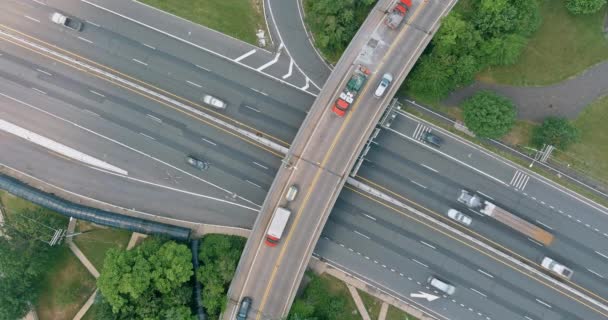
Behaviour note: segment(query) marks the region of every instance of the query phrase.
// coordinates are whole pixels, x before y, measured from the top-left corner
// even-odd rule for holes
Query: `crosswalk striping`
[[[517,170],[512,178],[510,182],[510,185],[514,186],[516,189],[523,190],[526,186],[530,177],[530,176],[525,173],[525,172],[518,170]]]

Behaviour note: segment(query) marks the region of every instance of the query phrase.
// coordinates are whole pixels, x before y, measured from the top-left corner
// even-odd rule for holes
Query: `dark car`
[[[443,143],[443,139],[436,135],[431,132],[424,132],[421,137],[421,140],[425,143],[430,144],[436,147],[441,147],[439,146]]]
[[[241,302],[236,318],[236,320],[246,320],[248,315],[249,310],[251,306],[252,300],[250,297],[244,297]]]
[[[201,160],[196,158],[192,156],[187,156],[186,160],[188,164],[202,171],[204,171],[208,169],[209,165],[210,164],[206,161]]]

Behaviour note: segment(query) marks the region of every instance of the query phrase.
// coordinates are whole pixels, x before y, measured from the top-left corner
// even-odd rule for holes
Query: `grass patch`
[[[507,144],[512,145],[527,146],[531,138],[532,132],[537,125],[535,122],[527,121],[517,120],[511,130],[511,131],[501,138],[501,141]]]
[[[85,221],[79,220],[75,232],[86,232],[74,237],[74,242],[97,269],[98,270],[102,270],[103,262],[106,252],[111,248],[125,249],[131,236],[131,232],[124,230],[103,227],[97,226],[91,223]]]
[[[608,135],[605,127],[608,120],[608,96],[604,96],[586,107],[573,123],[581,132],[581,138],[579,142],[570,146],[566,152],[561,152],[555,153],[557,160],[569,164],[576,169],[581,171],[605,184],[608,183]]]
[[[350,319],[348,320],[362,319],[346,285],[338,279],[326,274],[318,275],[308,272],[306,276],[311,278],[302,295],[295,300],[290,313],[289,319],[295,319],[294,313],[297,313],[301,318],[327,319],[331,317],[333,319]]]
[[[261,0],[138,0],[144,3],[198,24],[205,26],[257,46],[257,39],[255,32],[259,29],[265,30],[266,34],[268,34],[264,20]]]
[[[50,212],[54,212],[53,211],[43,208],[31,202],[25,200],[21,198],[15,196],[1,189],[0,194],[0,200],[3,205],[9,212],[5,213],[10,216],[13,212],[21,212],[27,209],[31,210],[35,210],[42,209]]]
[[[541,6],[541,13],[543,21],[539,29],[532,37],[516,64],[508,66],[493,67],[481,73],[478,78],[486,81],[517,85],[544,85],[558,82],[579,73],[593,65],[608,59],[608,40],[604,36],[602,29],[604,15],[606,14],[606,6],[598,12],[592,15],[584,15],[576,16],[569,13],[565,7],[565,0],[545,0]]]
[[[381,301],[375,297],[363,291],[359,290],[358,291],[358,292],[360,296],[371,319],[378,319],[380,311],[382,305],[382,301]]]
[[[391,305],[390,305],[387,311],[386,320],[418,320],[418,319],[399,309]]]
[[[53,264],[49,266],[49,271],[43,282],[41,290],[41,295],[37,304],[37,311],[39,319],[44,320],[63,320],[72,319],[84,303],[89,297],[95,289],[95,279],[72,253],[65,244],[57,255]]]

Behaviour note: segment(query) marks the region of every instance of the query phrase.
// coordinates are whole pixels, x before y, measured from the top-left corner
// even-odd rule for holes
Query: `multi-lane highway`
[[[128,89],[66,65],[5,38],[1,41],[0,108],[2,119],[56,140],[128,171],[128,176],[114,175],[79,164],[3,132],[0,140],[3,146],[2,164],[71,192],[136,211],[195,222],[250,228],[281,164],[281,157],[256,144],[148,95]],[[513,167],[451,136],[439,133],[447,140],[440,153],[419,143],[419,132],[432,126],[407,116],[398,116],[390,130],[382,129],[356,178],[374,185],[397,197],[417,203],[411,205],[433,216],[444,215],[449,206],[465,210],[454,201],[460,188],[482,191],[507,208],[554,233],[557,241],[547,249],[469,211],[474,220],[471,230],[534,266],[546,254],[568,265],[576,272],[571,281],[575,288],[605,303],[608,258],[606,213],[603,207],[571,196],[521,168]],[[441,275],[458,286],[456,295],[431,302],[410,301],[439,318],[464,319],[508,319],[528,317],[532,319],[603,319],[606,313],[540,280],[531,278],[441,232],[365,196],[348,189],[341,193],[314,253],[407,301],[411,293],[426,289],[425,280],[430,274]],[[31,1],[7,1],[1,5],[2,30],[45,45],[63,53],[78,56],[106,66],[125,77],[145,81],[147,86],[243,127],[250,127],[285,147],[291,143],[315,96],[261,73],[155,31],[80,1],[57,0],[45,2],[84,19],[95,19],[95,25],[85,22],[83,33],[73,34],[47,21],[54,8]],[[219,113],[200,104],[203,93],[211,93],[229,102],[228,110]],[[210,160],[210,170],[201,174],[184,163],[187,153]],[[249,51],[234,53],[234,61]],[[288,65],[276,75],[287,73]],[[374,76],[368,86],[376,85]]]

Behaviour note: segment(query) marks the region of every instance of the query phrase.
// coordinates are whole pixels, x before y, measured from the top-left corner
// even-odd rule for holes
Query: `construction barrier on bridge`
[[[5,175],[0,175],[0,188],[16,196],[24,199],[67,216],[82,220],[89,221],[101,225],[118,228],[140,233],[159,235],[167,236],[176,240],[187,241],[190,237],[191,230],[187,228],[165,224],[128,216],[125,216],[110,212],[73,203],[57,197],[51,194],[43,192]]]

